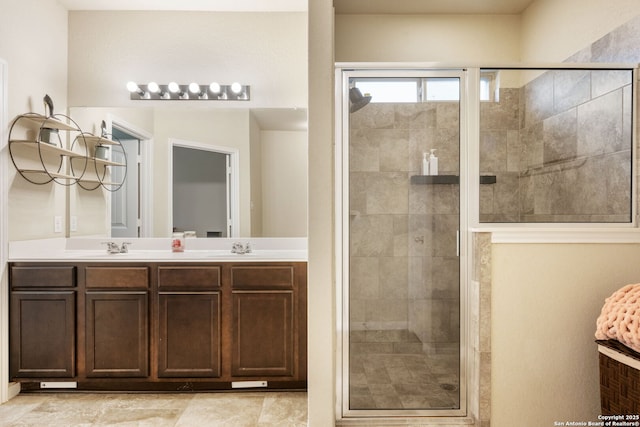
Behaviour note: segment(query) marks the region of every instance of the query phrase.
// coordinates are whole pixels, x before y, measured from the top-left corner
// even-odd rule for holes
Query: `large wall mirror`
[[[69,233],[71,237],[96,236],[115,236],[135,230],[142,237],[168,237],[173,229],[198,231],[198,237],[218,235],[236,237],[307,237],[307,106],[308,70],[307,15],[305,11],[267,12],[71,11],[69,15],[68,103],[70,116],[86,131],[99,135],[101,120],[106,122],[108,131],[121,139],[130,141],[127,155],[139,151],[128,162],[127,180],[137,178],[130,186],[113,193],[104,190],[88,191],[73,185],[68,191]],[[201,202],[198,196],[176,198],[190,210],[185,216],[174,211],[174,196],[194,193],[200,182],[183,183],[173,189],[174,164],[184,156],[174,155],[173,146],[202,151],[202,159],[211,152],[233,153],[237,164],[233,185],[237,188],[229,194],[236,207],[231,209],[232,225],[207,223],[201,227],[190,223],[188,217],[209,219]],[[153,80],[162,85],[176,80],[179,84],[218,82],[226,85],[238,81],[251,87],[251,99],[247,101],[143,101],[130,99],[125,85],[129,80],[143,85]],[[183,179],[194,181],[213,179],[211,173],[202,179],[183,167],[175,170],[189,173]],[[140,218],[130,217],[128,206],[139,205]],[[130,196],[138,188],[139,197]]]
[[[122,143],[127,153],[128,172],[125,185],[117,191],[71,189],[70,210],[72,216],[84,217],[87,211],[101,212],[104,216],[84,225],[78,220],[77,229],[71,231],[71,236],[108,235],[115,237],[166,237],[173,231],[195,230],[198,237],[307,237],[307,148],[306,109],[257,109],[183,108],[171,106],[122,108],[80,107],[70,108],[70,115],[90,132],[96,132],[91,127],[104,119],[113,137]],[[226,211],[230,217],[228,223],[220,222]]]

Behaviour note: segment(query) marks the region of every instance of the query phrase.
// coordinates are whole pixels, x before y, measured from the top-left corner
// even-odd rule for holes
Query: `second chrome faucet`
[[[128,246],[132,243],[128,242],[122,242],[121,246],[119,246],[116,242],[111,241],[107,242],[103,242],[101,243],[107,245],[107,251],[109,254],[128,253]]]

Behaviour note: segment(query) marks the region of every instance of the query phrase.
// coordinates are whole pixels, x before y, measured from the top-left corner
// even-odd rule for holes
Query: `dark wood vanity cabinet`
[[[72,266],[56,266],[15,267],[10,270],[10,280],[12,284],[10,299],[10,377],[32,378],[36,377],[61,378],[71,378],[75,377],[76,287],[76,268]]]
[[[221,377],[221,266],[159,266],[158,271],[158,377]]]
[[[23,389],[38,388],[36,381],[76,381],[79,389],[161,391],[223,389],[248,381],[266,381],[269,388],[301,389],[306,387],[306,262],[243,263],[132,263],[11,263],[10,346],[11,380],[23,382]]]
[[[231,367],[233,376],[294,376],[295,366],[299,343],[296,339],[299,326],[297,313],[299,308],[295,301],[296,291],[296,271],[294,266],[231,266],[231,276],[233,309]]]
[[[84,303],[85,307],[84,329],[85,349],[85,373],[87,377],[95,378],[130,377],[147,377],[149,373],[149,321],[148,296],[150,284],[149,279],[149,267],[141,266],[88,266],[83,269],[85,293]]]

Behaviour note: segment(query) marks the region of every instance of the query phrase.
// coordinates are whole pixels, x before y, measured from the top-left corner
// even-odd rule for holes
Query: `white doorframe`
[[[108,133],[112,133],[114,126],[119,129],[134,137],[140,141],[141,168],[140,173],[140,214],[141,223],[140,226],[140,237],[153,237],[153,144],[153,135],[141,128],[128,122],[123,119],[108,113],[106,125]],[[111,208],[106,214],[108,223],[110,229],[111,219]],[[109,200],[108,205],[111,206],[111,193],[109,193]]]
[[[231,183],[228,187],[230,188],[229,203],[231,210],[231,234],[227,237],[238,237],[240,225],[239,212],[239,150],[236,148],[220,146],[198,142],[169,138],[168,151],[168,182],[167,186],[168,190],[168,214],[170,233],[173,222],[173,147],[175,146],[203,150],[229,155],[231,167],[231,171],[230,175]]]

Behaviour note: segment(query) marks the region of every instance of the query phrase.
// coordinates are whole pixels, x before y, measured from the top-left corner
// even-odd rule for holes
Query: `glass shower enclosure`
[[[464,325],[461,278],[465,270],[460,251],[464,228],[461,224],[461,161],[466,155],[461,152],[464,72],[456,70],[412,71],[342,70],[341,152],[337,155],[340,180],[338,192],[342,195],[341,220],[338,227],[342,244],[339,268],[342,272],[341,305],[342,382],[341,387],[342,416],[452,416],[465,414]],[[437,158],[437,168],[431,154]]]

